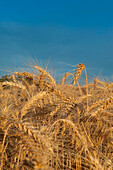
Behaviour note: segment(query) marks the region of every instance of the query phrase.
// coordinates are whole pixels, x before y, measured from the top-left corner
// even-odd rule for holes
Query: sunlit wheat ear
[[[45,76],[46,75],[42,73],[40,76],[39,83],[40,88],[42,89],[44,86]]]
[[[29,135],[30,137],[34,139],[38,142],[42,141],[42,145],[44,145],[47,149],[48,147],[48,149],[52,154],[53,152],[53,151],[49,142],[45,137],[44,139],[44,136],[40,134],[40,132],[33,126],[32,125],[32,124],[27,123],[23,123],[20,121],[19,123],[17,122],[16,126],[22,131]]]
[[[89,94],[87,95],[85,95],[76,100],[75,101],[76,104],[78,104],[82,102],[82,101],[88,97],[91,97],[93,95]]]
[[[38,165],[36,166],[37,168],[42,166],[43,165],[47,165],[44,168],[44,170],[47,168],[48,161],[49,157],[53,156],[54,154],[53,148],[52,148],[50,139],[48,137],[46,134],[45,132],[45,134],[41,134],[39,130],[35,127],[34,126],[32,123],[25,122],[23,123],[22,121],[18,121],[14,123],[16,124],[15,125],[19,131],[21,140],[20,141],[20,146],[24,145],[24,147],[26,147],[31,153],[31,154],[34,158],[34,159],[39,161],[40,162],[40,166]]]
[[[41,143],[41,141],[38,142],[37,140],[37,144],[28,134],[24,134],[22,131],[21,134],[20,139],[21,137],[21,139],[18,145],[23,146],[24,149],[25,147],[26,151],[28,151],[28,153],[32,156],[30,157],[34,157],[35,160],[40,162],[40,166],[44,164],[45,163],[44,159],[45,161],[44,157],[42,160],[41,157],[42,159],[43,148],[45,152],[46,148],[45,149]],[[23,148],[23,150],[20,154],[21,156],[24,152],[24,150]],[[29,168],[31,169],[28,165],[28,164],[26,165],[29,170]],[[26,157],[26,153],[25,152],[24,158]],[[34,169],[33,166],[32,169]],[[24,164],[23,165],[24,167]]]
[[[85,65],[83,64],[79,64],[77,67],[74,77],[73,84],[75,85],[77,82],[79,78],[82,73],[82,72],[85,67]]]
[[[39,76],[38,76],[34,74],[32,75],[31,73],[25,72],[15,72],[15,74],[19,77],[25,77],[29,78],[36,86],[38,84],[37,80],[39,80]],[[35,76],[36,80],[34,78]]]
[[[12,78],[13,82],[17,83],[16,82],[16,78],[14,74],[13,73]]]
[[[35,68],[47,77],[54,87],[56,86],[56,83],[52,76],[40,67],[38,66],[34,66],[34,68]]]
[[[89,110],[90,111],[93,109],[98,108],[96,107],[102,106],[103,103],[105,103],[105,99],[100,99],[102,100],[98,100],[91,104],[93,105],[90,105]]]
[[[73,75],[72,73],[67,72],[64,76],[61,82],[62,84],[63,85],[64,85],[66,78],[70,75],[74,76]]]
[[[72,128],[75,133],[76,131],[76,133],[80,139],[82,139],[81,143],[82,142],[85,143],[85,140],[84,142],[83,138],[79,132],[78,128],[77,128],[73,122],[67,119],[59,119],[53,123],[51,127],[51,128],[60,122],[63,122],[66,126],[66,124]]]
[[[101,103],[101,106],[95,111],[90,114],[93,116],[95,116],[99,113],[109,108],[111,105],[113,101],[113,97],[110,97],[106,99],[102,105]]]
[[[30,86],[28,82],[27,82],[25,78],[22,78],[22,80],[24,83],[27,89],[30,90]]]
[[[54,109],[51,113],[50,111],[50,116],[54,116],[63,106],[64,108],[64,105],[65,105],[71,101],[71,100],[67,98],[68,99],[66,99],[58,105],[55,109],[55,111]],[[65,109],[69,111],[71,108],[71,107],[75,106],[75,103],[71,103],[69,107],[69,105],[67,106],[65,106]]]
[[[11,86],[19,88],[25,90],[26,88],[24,85],[19,82],[17,83],[11,82],[5,81],[7,82],[3,82],[2,85]]]
[[[50,116],[54,116],[66,103],[66,101],[62,103],[55,108],[55,110],[53,110],[50,114]]]
[[[43,98],[47,93],[48,92],[44,91],[42,92],[41,92],[32,97],[24,106],[21,111],[21,117],[22,119],[24,115],[25,117],[25,113],[26,114],[28,109],[35,104],[36,100],[37,102],[38,100]]]
[[[18,76],[20,76],[33,77],[31,73],[25,72],[16,72],[14,73]]]

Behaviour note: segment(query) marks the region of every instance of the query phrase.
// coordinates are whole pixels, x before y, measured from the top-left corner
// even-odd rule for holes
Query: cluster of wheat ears
[[[87,73],[86,76],[86,85],[80,87],[77,83],[82,72],[86,73],[86,69],[84,64],[79,64],[74,73],[66,73],[63,78],[61,84],[57,84],[52,76],[45,70],[38,66],[32,66],[35,70],[36,74],[32,74],[27,72],[15,72],[7,78],[8,80],[0,83],[0,169],[3,170],[43,170],[83,170],[113,170],[113,83],[107,83],[94,79],[94,83],[90,84],[87,83]],[[73,79],[73,84],[66,85],[66,78],[70,75]]]

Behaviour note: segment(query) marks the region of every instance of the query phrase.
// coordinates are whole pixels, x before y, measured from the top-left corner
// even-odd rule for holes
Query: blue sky
[[[70,64],[76,64],[83,63],[86,65],[88,73],[97,76],[101,71],[101,75],[111,77],[113,74],[113,0],[97,0],[93,1],[89,0],[27,0],[0,0],[0,69],[3,69],[9,66],[19,67],[23,67],[24,62],[30,57],[45,62],[49,61],[57,65],[62,62]],[[62,63],[61,65],[62,70],[66,66]]]

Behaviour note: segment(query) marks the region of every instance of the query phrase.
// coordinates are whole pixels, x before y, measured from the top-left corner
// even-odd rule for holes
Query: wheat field
[[[60,84],[57,84],[53,77],[48,72],[37,65],[34,65],[35,75],[27,72],[15,72],[11,75],[7,77],[7,80],[2,80],[0,83],[0,169],[3,170],[72,170],[113,170],[113,83],[103,82],[94,78],[94,82],[92,84],[88,83],[86,69],[84,64],[79,64],[73,73],[68,72],[64,75]],[[81,86],[77,83],[84,71],[86,78],[86,85]],[[71,84],[66,84],[66,80],[70,75],[72,80]]]

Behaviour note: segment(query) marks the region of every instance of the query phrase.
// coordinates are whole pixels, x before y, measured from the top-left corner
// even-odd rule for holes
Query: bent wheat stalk
[[[62,82],[62,84],[63,86],[66,79],[69,75],[72,75],[73,77],[73,74],[69,72],[67,72],[64,76],[61,82]]]
[[[94,84],[97,85],[97,83],[105,87],[106,86],[109,84],[104,82],[97,80],[99,79],[94,79]]]

